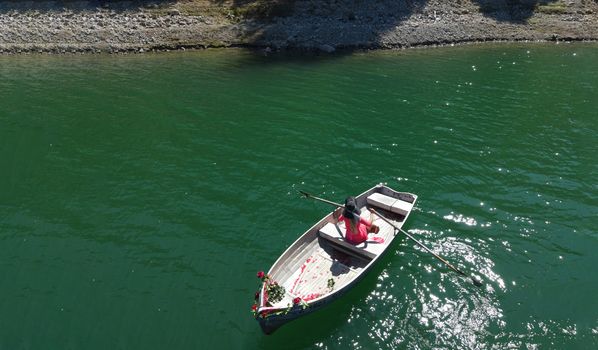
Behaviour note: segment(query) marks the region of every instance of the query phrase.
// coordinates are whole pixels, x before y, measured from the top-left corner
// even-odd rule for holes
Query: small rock
[[[172,9],[168,11],[168,14],[172,16],[176,16],[180,15],[180,11],[177,9]]]
[[[323,45],[319,45],[318,48],[320,51],[328,53],[332,53],[335,52],[336,49],[332,46],[325,44],[321,44]]]

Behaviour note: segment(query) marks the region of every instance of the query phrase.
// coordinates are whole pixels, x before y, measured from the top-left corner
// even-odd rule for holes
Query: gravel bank
[[[145,3],[140,7],[129,1],[105,4],[94,1],[65,1],[26,2],[0,1],[0,53],[49,52],[53,53],[84,52],[143,52],[157,50],[239,46],[263,48],[267,50],[289,49],[316,50],[330,52],[343,48],[392,48],[482,41],[563,40],[598,40],[598,2],[582,0],[550,3],[545,6],[530,0],[518,7],[508,6],[509,1],[440,0],[420,1],[382,0],[375,1],[339,0],[305,0],[287,1],[288,7],[284,15],[265,18],[235,15],[233,4],[206,1],[200,10],[186,11],[184,2]]]

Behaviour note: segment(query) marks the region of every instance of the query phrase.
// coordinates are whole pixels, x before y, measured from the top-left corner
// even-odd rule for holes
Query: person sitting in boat
[[[359,244],[366,241],[370,232],[378,233],[379,229],[375,224],[374,226],[371,214],[369,220],[365,218],[361,217],[359,208],[356,207],[355,197],[347,197],[345,201],[345,207],[339,218],[339,223],[342,219],[344,221],[346,230],[345,239],[352,244]]]

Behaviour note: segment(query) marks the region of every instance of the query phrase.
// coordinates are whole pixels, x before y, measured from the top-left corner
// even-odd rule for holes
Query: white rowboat
[[[319,309],[342,296],[357,283],[386,252],[410,214],[417,199],[416,195],[409,193],[396,191],[384,185],[377,185],[356,197],[357,207],[361,209],[361,215],[367,217],[371,214],[366,208],[373,208],[389,221],[383,220],[374,215],[374,224],[380,228],[378,234],[369,234],[367,241],[355,246],[344,239],[345,232],[344,223],[335,220],[342,209],[337,209],[324,217],[301,236],[278,258],[267,274],[270,281],[275,281],[285,289],[283,300],[275,302],[268,301],[265,281],[260,289],[255,310],[255,316],[265,334],[270,334],[288,322]]]

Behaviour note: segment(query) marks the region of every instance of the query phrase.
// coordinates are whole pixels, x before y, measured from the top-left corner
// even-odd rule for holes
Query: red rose
[[[295,304],[299,304],[301,302],[301,298],[297,297],[293,299],[293,303]]]
[[[259,271],[257,274],[257,277],[261,279],[263,279],[265,275],[263,271]]]
[[[257,309],[257,304],[253,304],[251,309],[253,310],[251,311],[256,311]]]

